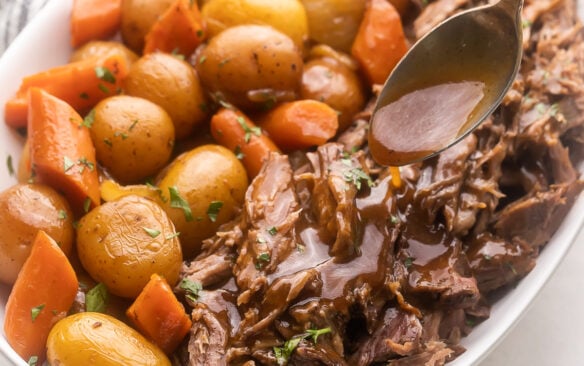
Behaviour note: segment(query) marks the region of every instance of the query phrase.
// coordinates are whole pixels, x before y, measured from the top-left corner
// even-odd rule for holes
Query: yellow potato
[[[124,95],[120,95],[107,98],[97,104],[94,110],[93,123],[90,129],[91,136],[95,146],[97,159],[100,164],[119,181],[126,184],[138,182],[157,173],[168,161],[171,155],[174,143],[174,126],[170,118],[163,108],[145,99]]]
[[[190,258],[199,252],[201,241],[213,235],[220,225],[230,220],[242,205],[248,184],[248,180],[244,167],[231,151],[218,145],[206,145],[197,148],[178,157],[168,168],[159,183],[165,202],[163,206],[176,227],[177,231],[181,233],[180,238],[185,258]],[[178,202],[183,199],[185,204],[182,209]]]
[[[310,38],[317,42],[326,44],[338,50],[349,52],[361,22],[365,8],[366,0],[301,0],[306,10],[310,32]]]
[[[341,62],[331,57],[322,57],[310,61],[305,64],[302,81],[301,98],[318,100],[327,104],[339,113],[339,131],[343,131],[350,126],[354,115],[362,110],[366,102],[366,97],[363,86],[359,77],[356,72]]]
[[[213,37],[222,31],[230,27],[243,24],[249,24],[268,25],[273,27],[287,35],[292,39],[299,49],[303,49],[303,44],[308,34],[308,23],[305,8],[299,0],[210,0],[205,3],[201,10],[203,18],[206,21],[209,37]]]
[[[182,139],[187,137],[192,133],[196,126],[202,124],[207,118],[206,98],[203,89],[197,76],[190,64],[169,54],[159,53],[153,53],[144,56],[134,64],[124,82],[124,89],[127,94],[147,99],[157,104],[166,110],[174,123],[176,139]]]
[[[136,53],[141,54],[143,50],[145,41],[145,37],[158,18],[164,11],[170,7],[174,0],[122,0],[121,34],[125,44]]]
[[[0,281],[7,284],[13,284],[24,262],[30,254],[31,246],[38,231],[43,230],[57,242],[67,256],[71,251],[74,237],[73,220],[73,215],[66,200],[54,190],[48,186],[37,184],[18,184],[0,193],[0,227],[2,231],[0,238]]]
[[[50,332],[47,341],[47,360],[50,365],[69,366],[91,365],[108,366],[130,365],[157,366],[171,366],[170,362],[164,353],[135,330],[124,323],[109,315],[91,312],[85,312],[71,315],[57,322]]]
[[[182,262],[182,251],[173,224],[160,206],[153,201],[137,196],[124,196],[117,200],[106,203],[92,210],[80,220],[77,233],[77,246],[79,258],[86,271],[98,282],[103,282],[111,293],[126,298],[135,298],[147,283],[152,274],[156,273],[166,278],[171,286],[177,282]]]
[[[90,41],[74,51],[70,58],[70,62],[75,62],[94,57],[98,57],[105,56],[111,53],[120,53],[124,55],[130,65],[139,58],[136,54],[121,43],[112,41]]]
[[[241,25],[229,28],[211,39],[208,44],[199,54],[195,65],[202,83],[211,94],[217,99],[222,99],[243,109],[260,109],[266,106],[266,102],[274,103],[281,99],[295,99],[300,85],[303,62],[301,53],[292,40],[286,35],[269,26],[249,25]]]

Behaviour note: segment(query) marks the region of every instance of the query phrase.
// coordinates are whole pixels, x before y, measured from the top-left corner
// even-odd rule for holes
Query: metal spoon
[[[399,166],[428,158],[453,145],[471,132],[496,109],[511,86],[519,69],[522,53],[522,33],[520,11],[524,0],[500,0],[497,4],[478,7],[458,14],[444,21],[417,42],[394,69],[384,85],[374,109],[369,136],[369,145],[373,158],[382,165]],[[458,111],[458,121],[448,120],[450,111],[442,109],[456,107],[461,96],[467,96],[467,111]],[[466,83],[471,83],[477,96],[477,85],[482,85],[482,98],[471,98],[463,87]],[[449,99],[448,88],[457,83],[461,84],[455,100]]]

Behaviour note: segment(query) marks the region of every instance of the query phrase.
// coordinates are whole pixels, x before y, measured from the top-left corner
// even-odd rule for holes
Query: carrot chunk
[[[260,171],[264,161],[272,151],[280,152],[280,150],[269,137],[262,133],[262,130],[258,127],[246,116],[242,113],[233,109],[222,108],[211,118],[211,133],[215,140],[220,144],[235,152],[241,160],[250,178],[255,177]]]
[[[74,0],[73,5],[70,22],[71,28],[71,46],[78,47],[89,41],[93,40],[106,39],[114,35],[119,29],[121,22],[121,10],[122,0]]]
[[[76,214],[81,215],[89,209],[98,205],[100,201],[100,194],[95,152],[88,128],[84,126],[84,121],[74,109],[63,101],[51,95],[39,88],[31,88],[29,92],[29,116],[28,127],[31,165],[36,180],[63,192]]]
[[[400,16],[398,12],[392,4],[386,0],[368,0],[363,19],[353,44],[351,52],[360,64],[368,80],[372,84],[383,84],[393,69],[405,54],[408,48]]]
[[[201,15],[196,2],[189,4],[189,0],[177,0],[170,6],[154,24],[148,33],[145,38],[145,45],[143,53],[146,54],[158,51],[170,53],[176,52],[188,58],[203,41],[205,37],[205,31]]]
[[[31,252],[19,274],[7,301],[4,325],[4,330],[8,342],[17,353],[26,361],[34,356],[38,357],[38,364],[42,364],[45,357],[45,345],[50,330],[55,322],[65,315],[72,305],[78,289],[78,281],[74,270],[63,252],[54,240],[43,231],[39,231],[32,246]]]
[[[157,274],[153,274],[147,284],[127,311],[127,315],[137,329],[165,352],[170,355],[178,346],[189,331],[192,324],[190,317],[186,314],[183,306],[176,298],[170,286],[164,278]]]
[[[5,120],[8,125],[17,128],[26,127],[28,110],[28,92],[33,87],[38,87],[66,102],[79,112],[83,114],[89,111],[93,106],[106,97],[117,94],[121,88],[123,80],[127,74],[129,67],[127,59],[122,53],[112,53],[102,58],[93,58],[56,67],[24,78],[19,89],[14,97],[6,102],[5,109]]]
[[[303,149],[324,144],[326,141],[335,136],[338,128],[338,116],[337,112],[326,104],[318,101],[306,99],[280,104],[257,121],[261,127],[276,144],[280,148],[287,151],[298,149]]]

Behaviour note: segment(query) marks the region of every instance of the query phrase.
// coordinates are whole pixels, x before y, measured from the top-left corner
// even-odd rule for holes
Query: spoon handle
[[[523,4],[523,0],[500,0],[497,6],[503,8],[507,14],[508,13],[512,18],[519,19],[520,17],[520,12]]]

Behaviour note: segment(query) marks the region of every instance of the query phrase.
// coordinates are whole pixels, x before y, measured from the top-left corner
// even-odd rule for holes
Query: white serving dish
[[[2,87],[0,91],[0,159],[4,163],[8,156],[12,157],[15,167],[19,159],[22,147],[22,139],[17,133],[6,126],[3,119],[5,101],[13,95],[18,87],[23,76],[55,66],[66,63],[71,52],[69,42],[69,16],[72,1],[51,0],[18,37],[0,59],[0,80]],[[538,259],[536,268],[508,294],[493,306],[490,319],[479,325],[461,342],[468,350],[449,365],[456,366],[477,365],[496,346],[520,319],[554,271],[570,247],[584,223],[584,196],[581,196],[559,229]],[[3,331],[0,331],[0,365],[13,366],[27,365],[7,344]],[[5,165],[0,167],[0,191],[16,183],[15,177],[10,176]],[[9,288],[0,285],[0,324],[3,323],[5,303],[9,292]],[[579,15],[584,18],[584,7],[581,1],[579,5]]]

